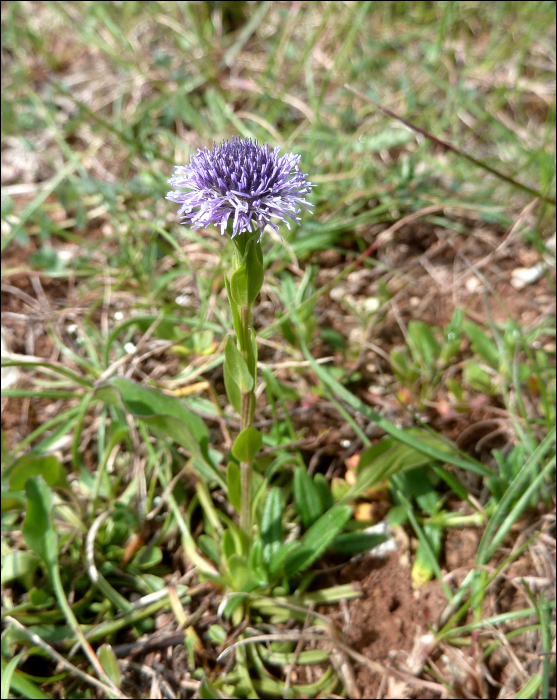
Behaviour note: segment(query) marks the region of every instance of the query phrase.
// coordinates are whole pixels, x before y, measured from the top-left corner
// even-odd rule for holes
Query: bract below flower
[[[213,224],[219,226],[223,235],[230,220],[232,224],[232,237],[245,231],[252,232],[252,225],[259,227],[260,239],[267,224],[278,234],[273,218],[283,222],[290,228],[289,220],[298,223],[302,207],[309,211],[312,205],[303,197],[310,192],[312,186],[298,168],[300,155],[288,154],[279,157],[279,147],[271,150],[267,144],[261,146],[255,140],[234,138],[219,145],[214,144],[212,151],[206,148],[191,157],[189,165],[176,167],[174,176],[168,181],[170,185],[190,190],[186,192],[171,191],[165,197],[181,205],[178,213],[182,216],[182,223],[189,223],[193,228],[204,227]]]

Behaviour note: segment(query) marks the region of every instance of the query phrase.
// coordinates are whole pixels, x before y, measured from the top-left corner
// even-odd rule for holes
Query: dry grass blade
[[[557,203],[556,199],[547,196],[521,183],[473,157],[450,144],[429,133],[411,122],[381,105],[348,84],[344,87],[363,99],[371,103],[387,115],[399,121],[414,131],[421,134],[431,141],[435,144],[440,146],[445,150],[450,151],[467,160],[482,169],[526,192],[546,202],[555,206]]]
[[[7,616],[3,619],[12,624],[24,634],[31,642],[45,651],[47,655],[58,663],[62,667],[81,678],[89,684],[97,688],[109,697],[114,694],[123,700],[129,700],[110,680],[108,684],[102,682],[82,671],[70,662],[36,634],[29,630],[12,616]]]

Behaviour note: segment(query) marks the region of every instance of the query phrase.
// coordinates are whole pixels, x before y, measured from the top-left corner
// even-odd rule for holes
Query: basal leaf
[[[27,479],[33,476],[41,475],[49,486],[54,487],[68,487],[65,469],[59,461],[54,455],[42,456],[31,455],[20,458],[10,470],[9,482],[10,490],[15,491],[24,490]]]
[[[323,513],[333,507],[335,503],[328,481],[322,473],[318,473],[314,475],[313,482],[316,490],[318,494],[321,506],[321,512]]]
[[[408,334],[413,350],[418,356],[415,360],[420,360],[429,368],[434,368],[440,353],[440,347],[429,326],[422,321],[414,320],[409,322],[408,327]]]
[[[494,369],[498,369],[501,359],[501,355],[495,343],[489,339],[487,335],[474,323],[470,321],[464,321],[462,325],[463,329],[470,339],[473,352],[479,355]]]
[[[224,697],[205,675],[200,683],[199,690],[199,696],[201,700],[219,700]]]
[[[344,533],[337,536],[331,544],[332,549],[338,552],[346,555],[350,555],[371,549],[386,541],[386,535],[378,533],[353,532],[355,533]]]
[[[284,566],[285,575],[291,576],[307,568],[325,551],[341,531],[352,514],[352,509],[348,506],[339,505],[331,509],[317,520],[305,534],[301,541],[300,549],[287,557]]]
[[[273,575],[279,572],[285,561],[288,557],[293,555],[301,546],[299,541],[290,541],[292,542],[283,543],[276,547],[268,564],[269,573]]]
[[[18,579],[29,583],[40,561],[38,556],[32,552],[16,550],[2,556],[1,561],[1,581],[3,586],[8,584],[12,581]]]
[[[40,475],[32,477],[26,481],[27,504],[27,511],[22,528],[22,534],[29,548],[34,552],[50,567],[55,565],[58,559],[58,542],[56,533],[53,526],[51,514],[51,490]]]
[[[273,487],[268,494],[263,510],[261,525],[261,536],[263,544],[263,556],[266,563],[269,565],[274,558],[282,542],[282,515],[281,492],[278,487]]]
[[[401,471],[430,464],[433,460],[428,454],[406,443],[400,442],[392,438],[385,438],[383,441],[365,451],[362,455],[357,473],[356,483],[348,491],[343,500],[346,502],[354,499],[378,482],[389,478],[394,474]],[[454,456],[457,450],[441,438],[422,430],[412,429],[404,431],[414,441],[422,447],[427,447],[441,455]]]
[[[210,470],[213,478],[224,488],[226,482],[219,470],[214,465],[208,452],[209,436],[207,428],[202,420],[187,408],[181,400],[153,388],[144,386],[134,381],[122,377],[118,377],[98,385],[95,391],[95,397],[108,403],[119,406],[160,434],[166,435],[185,448],[195,457],[201,459]]]
[[[435,460],[452,464],[485,477],[494,476],[492,472],[477,461],[468,457],[466,459],[459,457],[457,447],[450,447],[451,452],[446,452],[429,445],[425,440],[418,440],[407,432],[399,428],[375,411],[349,391],[333,377],[330,371],[324,366],[317,363],[309,351],[302,336],[300,340],[303,353],[315,374],[327,388],[354,409],[373,422],[387,433],[399,441],[410,446]],[[445,442],[445,448],[449,448],[449,444]]]
[[[321,498],[317,489],[308,473],[306,467],[297,467],[294,472],[294,480],[293,484],[294,492],[294,501],[297,512],[301,516],[305,529],[309,528],[323,513]]]
[[[97,656],[105,672],[112,682],[113,682],[118,688],[121,682],[121,673],[117,658],[110,644],[104,642],[97,651]]]

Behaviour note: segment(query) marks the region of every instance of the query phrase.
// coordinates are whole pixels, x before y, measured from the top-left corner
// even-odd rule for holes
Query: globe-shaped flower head
[[[289,219],[298,223],[302,207],[309,211],[311,205],[304,197],[313,187],[297,167],[301,156],[290,154],[279,156],[279,148],[270,150],[267,144],[260,146],[256,140],[235,138],[218,145],[214,144],[212,151],[206,148],[191,157],[189,165],[176,167],[174,176],[168,181],[170,185],[190,190],[186,192],[171,191],[165,197],[181,205],[178,213],[182,216],[182,223],[189,223],[193,228],[204,227],[213,224],[220,226],[223,235],[230,219],[232,223],[232,237],[245,231],[252,232],[252,225],[259,226],[260,238],[267,223],[278,234],[277,226],[270,219],[275,218],[281,220],[290,228]]]

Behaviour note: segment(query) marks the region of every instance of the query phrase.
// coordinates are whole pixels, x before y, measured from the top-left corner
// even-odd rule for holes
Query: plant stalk
[[[254,380],[253,389],[242,393],[241,414],[241,431],[251,425],[255,404],[256,363],[254,356],[251,336],[252,306],[247,306],[240,309],[241,334],[239,338],[240,351]],[[241,486],[240,526],[250,540],[252,527],[251,518],[252,483],[252,462],[241,462],[240,466]]]

